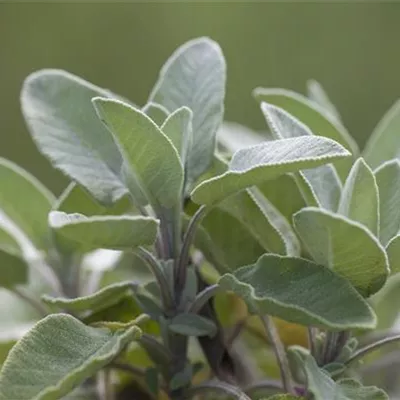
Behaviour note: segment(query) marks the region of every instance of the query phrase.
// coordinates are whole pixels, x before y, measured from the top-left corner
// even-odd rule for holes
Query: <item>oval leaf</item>
[[[42,295],[41,300],[50,306],[73,313],[89,311],[94,313],[111,306],[119,302],[124,298],[132,294],[133,284],[132,282],[122,282],[110,285],[103,288],[99,291],[90,295],[71,299],[71,298],[54,297],[47,295]]]
[[[400,160],[392,160],[386,163],[385,163],[375,171],[375,176],[379,191],[380,224],[379,236],[381,243],[385,246],[400,230]]]
[[[398,235],[392,238],[389,242],[386,248],[387,253],[389,261],[389,265],[391,270],[392,275],[397,273],[400,272],[400,234],[398,234]]]
[[[158,221],[150,217],[134,216],[95,216],[87,217],[81,214],[67,214],[62,212],[52,211],[49,216],[49,223],[51,227],[56,233],[61,243],[68,248],[84,252],[100,248],[106,248],[116,250],[128,250],[138,246],[148,246],[153,244],[157,235]]]
[[[343,330],[355,328],[373,328],[376,323],[375,315],[368,304],[346,280],[337,275],[331,270],[304,259],[265,254],[259,258],[256,264],[240,268],[232,274],[223,275],[219,280],[219,284],[223,289],[233,291],[244,299],[252,312],[261,315],[267,314],[295,323],[320,327],[333,330]],[[335,307],[330,306],[335,303]]]
[[[126,164],[125,178],[127,187],[129,187],[131,194],[137,203],[143,206],[149,203],[158,208],[162,206],[169,209],[177,203],[182,191],[183,179],[183,169],[176,150],[169,139],[165,136],[155,123],[141,111],[119,101],[101,98],[94,98],[93,103],[100,118],[115,136],[121,148]]]
[[[338,212],[354,221],[358,221],[370,230],[374,235],[378,236],[379,228],[379,198],[378,187],[373,173],[363,159],[359,158],[354,164],[347,178],[340,201]]]
[[[41,70],[30,75],[25,81],[21,95],[22,110],[32,136],[39,149],[51,160],[54,166],[62,171],[86,188],[96,198],[102,203],[111,204],[122,196],[127,190],[120,176],[122,157],[112,136],[99,120],[91,103],[91,99],[96,96],[110,97],[110,93],[83,80],[69,73],[59,70]]]
[[[335,119],[340,122],[341,118],[340,115],[334,104],[331,101],[329,97],[324,89],[321,84],[317,81],[312,79],[307,82],[307,90],[308,98],[321,107]]]
[[[349,280],[352,284],[363,296],[368,297],[378,291],[384,284],[389,273],[387,257],[383,248],[375,237],[362,225],[345,217],[321,209],[309,207],[302,210],[294,215],[294,223],[297,231],[306,248],[317,263],[333,269],[336,273]]]
[[[176,50],[163,66],[156,84],[152,91],[149,101],[153,101],[162,105],[172,112],[183,106],[189,107],[193,112],[193,145],[189,154],[188,179],[189,183],[194,182],[211,164],[214,154],[216,133],[223,119],[226,73],[225,59],[218,44],[207,38],[198,38],[188,42]]]
[[[32,243],[39,249],[45,249],[49,247],[50,243],[49,229],[47,223],[47,216],[50,211],[55,198],[37,179],[15,164],[7,160],[0,158],[0,180],[1,184],[0,199],[0,208],[25,234]],[[29,198],[29,203],[26,202]]]
[[[286,173],[316,167],[351,155],[342,146],[329,139],[311,136],[302,136],[293,138],[271,141],[237,151],[233,156],[227,172],[219,176],[204,181],[194,189],[191,195],[194,202],[201,204],[212,205],[237,192],[253,185],[257,185]]]
[[[391,159],[400,158],[400,137],[399,133],[400,125],[400,101],[398,100],[387,112],[378,124],[372,133],[364,149],[363,155],[368,164],[374,169],[386,161]]]
[[[56,314],[49,316],[37,323],[11,351],[0,373],[0,400],[16,399],[21,400],[48,400],[60,398],[68,393],[109,363],[133,340],[137,339],[142,331],[136,326],[114,332],[107,329],[99,329],[88,327],[70,315],[62,314]]]
[[[165,121],[170,113],[169,112],[166,108],[159,104],[152,102],[148,102],[142,109],[142,110],[157,126],[161,126]]]
[[[217,332],[217,327],[213,321],[199,315],[187,313],[183,313],[178,315],[170,320],[168,327],[172,331],[176,333],[188,336],[208,336],[213,337]]]

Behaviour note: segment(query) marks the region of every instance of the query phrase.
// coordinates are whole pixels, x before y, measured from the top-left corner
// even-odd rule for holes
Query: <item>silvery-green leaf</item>
[[[0,158],[0,180],[1,184],[0,199],[0,210],[4,212],[23,232],[32,243],[39,249],[45,249],[49,247],[50,241],[49,230],[47,224],[47,216],[50,211],[55,198],[38,180],[26,171],[10,161]]]
[[[84,187],[103,204],[111,204],[127,192],[120,175],[122,164],[122,157],[113,137],[99,120],[91,102],[92,98],[96,96],[110,97],[110,92],[93,85],[69,73],[59,70],[41,70],[30,75],[25,81],[21,95],[22,110],[26,121],[33,138],[42,153],[50,159],[55,167],[61,170]]]
[[[19,253],[15,253],[12,249],[8,248],[3,248],[0,244],[0,287],[8,288],[10,289],[16,285],[23,284],[27,284],[29,277],[29,268],[27,264],[24,260]]]
[[[334,330],[341,330],[355,328],[373,328],[376,323],[375,315],[367,303],[350,284],[346,279],[342,278],[329,269],[304,259],[266,254],[260,257],[256,264],[240,268],[232,274],[224,274],[218,282],[222,289],[233,291],[244,299],[252,312],[262,315],[267,314],[278,317],[287,321],[305,325],[317,326]],[[335,303],[335,307],[330,306]]]
[[[93,216],[87,217],[81,214],[67,214],[62,212],[54,211],[49,214],[49,222],[50,226],[56,234],[62,244],[69,248],[84,252],[100,248],[106,248],[116,250],[128,250],[138,246],[148,246],[153,244],[157,235],[158,221],[151,217],[133,216]]]
[[[368,164],[374,169],[386,161],[393,159],[400,159],[400,137],[399,133],[400,125],[400,102],[398,99],[392,106],[383,117],[375,128],[366,144],[363,153],[363,155]]]
[[[300,238],[308,251],[317,263],[333,269],[336,273],[349,280],[352,284],[363,296],[368,297],[378,291],[384,284],[389,272],[387,256],[383,247],[367,228],[357,222],[350,220],[346,217],[316,208],[310,207],[301,210],[294,215],[294,224]]]
[[[237,151],[233,156],[227,172],[219,176],[204,181],[194,189],[191,195],[194,202],[201,204],[212,205],[239,191],[252,186],[260,184],[283,174],[316,167],[351,155],[341,145],[329,139],[311,136],[302,136],[293,138],[271,141]]]
[[[390,239],[400,232],[400,160],[392,160],[383,164],[374,172],[379,191],[380,219],[380,226],[379,237],[382,244],[386,246]]]
[[[303,359],[303,365],[304,371],[307,377],[307,388],[314,396],[314,400],[390,400],[384,391],[373,386],[367,387],[352,379],[343,379],[337,382],[334,381],[323,369],[319,368],[316,362],[312,356],[303,352],[297,352],[298,356]]]
[[[180,157],[185,173],[185,180],[191,179],[188,175],[188,171],[190,159],[189,158],[193,141],[193,130],[192,126],[193,114],[189,108],[185,107],[181,107],[170,114],[161,127],[161,129],[165,135],[169,138],[177,151]]]
[[[341,118],[339,113],[335,106],[331,101],[329,97],[322,86],[318,81],[312,79],[307,82],[307,86],[308,98],[321,107],[335,119],[341,122]]]
[[[341,183],[335,168],[332,164],[328,164],[309,170],[303,170],[301,173],[301,178],[307,181],[318,202],[318,205],[329,210],[336,211],[340,197],[341,191]],[[301,136],[310,136],[314,133],[299,120],[295,118],[283,109],[264,102],[261,105],[261,109],[275,139],[290,138]]]
[[[191,336],[208,336],[213,337],[217,332],[217,327],[213,321],[199,315],[187,313],[178,314],[178,315],[170,320],[168,326],[171,331],[184,335]]]
[[[67,213],[80,213],[87,216],[98,215],[119,215],[124,214],[132,210],[131,200],[127,194],[110,206],[106,207],[97,201],[86,190],[76,183],[71,183],[62,193],[53,206],[53,210],[60,211]]]
[[[386,250],[388,256],[390,269],[392,274],[396,274],[396,273],[400,272],[400,233],[399,233],[391,239],[387,245]]]
[[[219,45],[215,42],[207,38],[199,38],[190,41],[177,49],[162,67],[158,80],[153,89],[149,100],[161,104],[172,112],[184,105],[193,111],[193,144],[188,158],[189,162],[188,175],[190,183],[195,181],[211,164],[215,147],[215,139],[216,133],[223,119],[226,72],[225,60]]]
[[[240,149],[254,145],[259,144],[267,140],[271,140],[271,137],[265,133],[262,134],[254,131],[247,127],[237,123],[233,122],[224,122],[218,131],[217,136],[218,143],[226,150],[233,153]]]
[[[125,162],[124,167],[125,183],[136,202],[143,206],[149,203],[157,208],[161,207],[170,208],[176,205],[181,195],[183,182],[183,169],[177,152],[170,141],[162,132],[153,121],[142,112],[116,100],[100,98],[94,98],[93,103],[101,119],[114,135],[121,149]]]
[[[97,292],[87,296],[79,297],[73,299],[69,298],[55,297],[47,295],[43,295],[41,298],[43,302],[50,306],[73,313],[80,312],[90,311],[93,313],[119,302],[123,298],[132,295],[132,290],[133,286],[132,282],[120,282],[105,287]]]
[[[159,104],[152,102],[148,102],[142,109],[142,110],[157,126],[161,126],[165,121],[170,113],[169,112],[165,107],[160,104]]]
[[[291,91],[283,89],[268,88],[256,88],[253,92],[254,97],[260,102],[265,102],[280,107],[308,126],[315,135],[320,135],[334,140],[341,144],[353,154],[356,155],[359,153],[357,144],[341,123],[327,114],[323,108],[301,95]]]
[[[370,230],[374,235],[378,237],[379,229],[379,196],[377,183],[374,175],[372,171],[362,158],[359,158],[354,164],[346,180],[340,201],[338,212],[343,215],[354,221],[358,221]]]
[[[92,328],[85,325],[70,315],[62,314],[54,314],[45,318],[35,325],[11,351],[1,370],[0,377],[0,400],[16,399],[21,400],[47,400],[58,399],[67,394],[113,360],[130,342],[138,338],[142,332],[135,325],[125,330],[112,331],[108,329]]]

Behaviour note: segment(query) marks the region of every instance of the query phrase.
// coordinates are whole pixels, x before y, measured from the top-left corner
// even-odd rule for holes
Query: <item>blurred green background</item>
[[[305,82],[312,77],[321,82],[342,114],[345,125],[363,146],[374,126],[387,108],[400,96],[400,56],[398,43],[400,38],[400,3],[247,2],[173,2],[111,3],[94,4],[0,3],[0,108],[1,112],[0,155],[15,161],[32,172],[57,193],[67,182],[36,150],[25,127],[19,108],[19,93],[24,77],[32,71],[47,67],[62,68],[127,97],[138,104],[144,104],[163,62],[177,46],[194,37],[206,35],[218,41],[224,50],[228,65],[228,80],[226,110],[226,119],[246,124],[257,129],[263,128],[263,120],[250,91],[256,86],[283,87],[305,93]]]

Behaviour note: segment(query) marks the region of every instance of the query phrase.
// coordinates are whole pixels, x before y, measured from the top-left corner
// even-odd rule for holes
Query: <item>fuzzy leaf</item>
[[[341,120],[340,115],[334,104],[331,101],[329,97],[322,86],[318,81],[314,80],[309,80],[307,83],[307,90],[308,98],[321,107],[335,119],[339,122]]]
[[[0,158],[0,180],[1,184],[0,199],[0,209],[22,230],[32,243],[40,249],[45,249],[49,247],[50,241],[49,230],[47,224],[47,216],[55,199],[53,195],[34,177],[18,166],[10,161]]]
[[[375,315],[368,304],[346,280],[337,275],[331,270],[304,259],[266,254],[260,257],[256,264],[240,268],[232,274],[225,274],[219,279],[219,284],[223,289],[233,291],[244,299],[252,312],[260,315],[267,314],[278,317],[287,321],[305,325],[311,325],[333,330],[343,330],[355,328],[373,328],[376,323]],[[335,307],[330,306],[335,303]]]
[[[100,248],[106,248],[116,250],[128,250],[138,246],[147,246],[153,244],[157,235],[158,221],[150,217],[134,216],[95,216],[87,217],[81,214],[67,214],[62,212],[52,211],[49,216],[49,223],[51,227],[56,233],[62,243],[68,248],[84,252]]]
[[[380,219],[380,227],[379,236],[381,243],[385,246],[396,234],[400,232],[400,160],[392,160],[385,163],[374,172],[379,191]]]
[[[306,248],[316,262],[332,269],[338,274],[349,280],[352,284],[363,296],[368,297],[378,291],[385,283],[389,271],[387,257],[383,248],[375,237],[362,225],[338,214],[334,214],[324,210],[310,207],[302,210],[294,215],[294,223],[297,231]]]
[[[133,340],[137,339],[141,332],[139,328],[134,326],[126,330],[121,330],[113,332],[107,329],[99,329],[88,327],[70,315],[62,314],[54,314],[47,317],[34,326],[11,351],[1,371],[0,378],[0,400],[16,399],[21,400],[50,400],[62,397],[97,372],[111,361]]]
[[[54,205],[52,210],[61,211],[67,213],[80,213],[87,216],[100,215],[120,215],[129,212],[132,208],[131,202],[129,196],[125,195],[112,205],[107,208],[95,200],[86,190],[76,183],[71,183],[63,192]]]
[[[35,142],[43,154],[51,160],[54,166],[65,173],[84,187],[97,199],[104,204],[111,204],[127,192],[120,173],[122,165],[122,157],[113,137],[99,120],[91,102],[92,98],[96,96],[110,97],[110,93],[62,70],[41,70],[30,75],[25,81],[21,95],[22,110],[30,131]]]
[[[392,159],[400,159],[400,137],[399,133],[400,125],[400,102],[398,99],[382,118],[372,133],[364,149],[363,155],[368,164],[374,169],[386,161]]]
[[[237,151],[233,156],[227,172],[219,176],[204,181],[194,189],[191,195],[194,202],[201,204],[212,205],[239,191],[252,186],[257,185],[286,173],[316,167],[350,155],[344,148],[332,140],[320,137],[309,136],[303,136],[294,138],[271,141]]]
[[[223,119],[226,73],[225,59],[218,44],[207,38],[198,38],[188,42],[176,50],[163,66],[156,84],[152,91],[149,100],[163,105],[172,112],[184,105],[193,111],[193,145],[189,154],[188,178],[189,183],[194,182],[211,164],[214,153],[216,133]]]
[[[166,108],[159,104],[151,102],[148,102],[142,109],[142,110],[157,126],[161,126],[165,121],[170,113],[169,112]]]
[[[158,208],[162,206],[169,208],[176,204],[181,195],[183,180],[183,170],[178,155],[171,142],[162,132],[152,120],[140,111],[118,101],[96,97],[93,101],[100,118],[115,136],[121,148],[125,161],[125,180],[132,196],[138,204],[143,206],[149,203]]]
[[[305,97],[301,95],[291,91],[283,89],[274,89],[256,88],[253,93],[257,101],[272,104],[285,110],[311,129],[314,134],[324,136],[332,139],[341,144],[353,154],[358,154],[358,147],[356,143],[341,123],[325,112],[323,108],[312,102]]]
[[[132,295],[133,286],[132,282],[120,282],[105,287],[97,292],[87,296],[74,298],[73,299],[69,298],[55,297],[47,295],[42,295],[42,301],[50,306],[73,313],[89,311],[94,313],[107,308],[121,301],[125,297]]]
[[[319,368],[313,357],[307,354],[298,352],[299,356],[303,359],[303,365],[305,373],[307,377],[308,389],[314,396],[315,400],[389,400],[384,391],[375,387],[365,387],[355,380],[350,379],[346,379],[336,382],[324,371]]]
[[[168,325],[169,329],[173,332],[188,336],[214,336],[217,332],[217,327],[213,321],[199,315],[186,313],[178,315],[171,320]]]
[[[341,193],[341,183],[335,168],[332,164],[328,164],[309,170],[303,170],[301,173],[303,179],[307,181],[317,201],[319,206],[336,212]],[[312,136],[313,132],[305,125],[301,121],[297,120],[283,109],[266,103],[261,103],[261,109],[275,139],[291,138],[301,136]]]
[[[379,227],[379,198],[378,187],[374,175],[372,171],[362,158],[359,158],[354,164],[349,174],[345,184],[339,204],[338,213],[343,215],[354,221],[358,221],[370,230],[374,235],[378,237]]]
[[[387,254],[388,256],[390,269],[392,274],[396,274],[396,273],[400,272],[400,232],[399,234],[393,237],[389,242],[386,248]]]

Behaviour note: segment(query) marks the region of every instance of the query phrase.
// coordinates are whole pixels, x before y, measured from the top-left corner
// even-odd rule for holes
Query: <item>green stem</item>
[[[285,349],[280,339],[279,334],[275,325],[271,317],[267,316],[261,316],[260,318],[264,325],[267,335],[268,335],[273,348],[280,371],[283,387],[285,391],[291,394],[295,394],[291,378],[290,369]]]
[[[191,219],[184,237],[183,242],[178,261],[177,265],[176,276],[175,280],[177,293],[179,297],[184,286],[185,286],[186,280],[187,266],[189,262],[189,256],[190,248],[194,239],[195,234],[198,226],[208,210],[209,210],[206,206],[202,205],[196,212]]]
[[[384,338],[376,342],[366,346],[356,351],[344,364],[348,366],[354,363],[366,355],[370,352],[374,351],[388,344],[400,341],[400,334],[392,336],[385,338]]]
[[[308,336],[308,345],[311,355],[316,359],[318,358],[316,340],[317,333],[316,328],[310,327],[307,328]]]
[[[245,393],[238,388],[234,386],[224,382],[220,381],[208,381],[210,382],[205,382],[201,384],[193,386],[186,392],[184,399],[191,399],[199,395],[213,393],[230,396],[238,400],[252,400]]]

